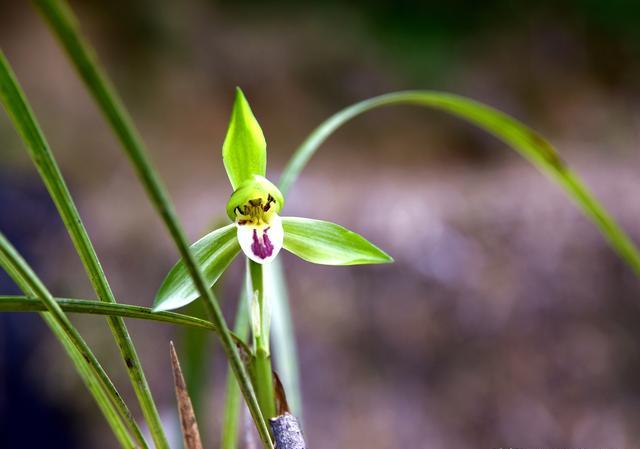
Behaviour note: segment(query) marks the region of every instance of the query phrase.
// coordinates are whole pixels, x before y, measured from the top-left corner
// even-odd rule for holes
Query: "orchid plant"
[[[213,286],[241,250],[253,263],[266,264],[274,260],[282,248],[309,262],[326,265],[351,265],[388,263],[394,261],[391,257],[358,234],[334,223],[315,219],[295,217],[279,217],[285,202],[283,195],[277,187],[265,177],[267,153],[264,135],[241,90],[237,89],[229,126],[222,150],[223,162],[233,190],[225,210],[232,223],[209,233],[192,245],[191,249],[204,273],[209,287]],[[162,284],[155,299],[154,310],[163,311],[175,309],[186,305],[199,297],[182,259],[171,270]]]
[[[265,419],[273,417],[275,411],[269,348],[269,299],[264,285],[263,266],[272,262],[283,248],[309,262],[327,265],[352,265],[390,263],[394,259],[359,235],[335,223],[307,218],[279,216],[285,203],[282,192],[265,177],[267,155],[264,135],[242,91],[238,87],[227,133],[222,149],[223,162],[233,191],[226,205],[226,213],[232,223],[210,232],[190,247],[204,274],[208,287],[212,287],[240,252],[244,253],[248,261],[254,300],[250,308],[253,338],[253,374],[254,386]],[[166,311],[185,306],[200,296],[184,263],[181,259],[171,270],[160,287],[154,303],[154,311]]]
[[[96,53],[82,36],[77,19],[64,0],[32,0],[59,41],[120,142],[181,257],[160,286],[152,309],[117,302],[73,199],[38,121],[4,53],[0,50],[0,102],[18,132],[59,213],[90,280],[97,299],[55,298],[0,230],[0,267],[9,274],[23,295],[0,295],[0,312],[39,312],[66,352],[112,430],[120,446],[126,449],[151,448],[147,438],[109,375],[66,314],[70,313],[105,314],[155,448],[170,449],[169,441],[134,343],[122,318],[152,320],[212,331],[218,335],[230,369],[222,440],[224,449],[237,449],[238,405],[242,394],[264,449],[280,449],[302,446],[281,444],[275,429],[271,434],[266,421],[276,414],[276,397],[281,401],[281,390],[275,395],[269,343],[270,301],[277,298],[274,314],[291,330],[284,277],[277,275],[279,250],[285,249],[307,261],[328,265],[374,264],[392,262],[391,257],[359,235],[333,223],[309,218],[281,217],[287,192],[322,143],[338,128],[363,113],[391,105],[416,105],[443,111],[475,125],[496,137],[557,183],[595,225],[617,253],[636,274],[640,276],[640,250],[547,141],[519,121],[488,106],[453,94],[422,90],[396,92],[370,98],[344,108],[319,125],[293,153],[276,186],[266,178],[266,145],[264,136],[242,92],[238,89],[221,155],[233,190],[225,209],[231,223],[204,236],[190,247],[163,183],[149,160],[147,149],[123,103],[98,62]],[[247,258],[247,302],[238,317],[250,322],[252,346],[230,328],[211,289],[241,250]],[[185,448],[200,448],[194,414],[178,369],[176,350],[171,352]],[[292,386],[288,392],[297,390],[292,332],[273,333],[282,359],[289,359],[289,370],[279,369],[284,383]],[[200,297],[210,321],[169,311],[184,306]],[[279,427],[286,428],[287,439],[291,434],[290,421],[282,421]],[[241,328],[238,318],[235,330]]]

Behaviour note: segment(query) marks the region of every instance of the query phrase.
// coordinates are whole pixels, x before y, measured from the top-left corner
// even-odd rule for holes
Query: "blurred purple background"
[[[495,139],[450,117],[413,107],[394,107],[360,117],[328,140],[291,191],[285,213],[335,221],[361,233],[396,258],[391,266],[336,268],[311,265],[285,254],[301,366],[306,432],[310,448],[346,448],[633,447],[640,439],[637,423],[640,418],[640,287],[636,278],[559,189]],[[450,91],[483,101],[520,119],[550,139],[637,243],[640,239],[639,105],[640,5],[626,1],[520,2],[409,2],[171,1],[101,2],[94,0],[71,3],[141,131],[192,241],[222,217],[230,190],[220,156],[235,85],[242,87],[266,135],[269,151],[269,177],[276,179],[293,150],[322,119],[355,101],[394,90],[420,88]],[[148,306],[177,253],[102,117],[38,14],[27,3],[0,1],[0,45],[14,67],[54,150],[119,302]],[[0,314],[0,448],[115,448],[117,443],[60,348],[37,315]],[[5,115],[0,113],[0,230],[11,238],[57,296],[94,298],[84,271],[21,143]],[[168,355],[168,339],[183,341],[182,355],[191,347],[181,330],[162,323],[128,322],[164,417],[173,424],[175,411]],[[197,399],[208,448],[217,445],[226,365],[211,337],[205,356],[189,369],[192,379],[205,379]],[[127,378],[103,318],[72,317],[138,413]],[[240,283],[240,265],[236,263],[222,286],[225,313],[231,319]],[[0,295],[17,292],[2,274]]]

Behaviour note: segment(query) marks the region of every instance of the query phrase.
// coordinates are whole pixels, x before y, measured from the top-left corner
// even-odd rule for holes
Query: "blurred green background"
[[[284,254],[301,362],[306,434],[310,448],[333,448],[630,447],[640,440],[639,282],[556,187],[496,140],[452,118],[417,108],[397,107],[360,117],[328,141],[293,188],[285,213],[332,220],[360,232],[396,258],[394,266],[339,268],[313,266]],[[220,154],[235,87],[243,88],[268,139],[270,177],[275,180],[293,150],[321,120],[355,101],[390,91],[419,88],[450,91],[483,101],[517,117],[550,139],[636,241],[640,241],[640,152],[640,3],[633,1],[359,1],[72,1],[72,5],[139,127],[193,241],[223,215],[229,189]],[[28,2],[0,1],[0,44],[16,71],[43,126],[120,302],[149,306],[164,275],[178,257],[115,140],[43,22]],[[117,444],[62,352],[36,315],[0,315],[0,448],[114,448]],[[57,296],[93,297],[82,267],[19,139],[5,115],[0,115],[0,229],[14,241]],[[167,340],[179,339],[186,359],[189,339],[177,329],[157,323],[129,322],[164,419],[176,422]],[[196,396],[209,447],[217,443],[225,375],[224,359],[212,338],[189,377],[205,379]],[[128,397],[134,398],[103,318],[73,317]],[[235,264],[220,292],[228,318],[232,316],[243,267]],[[0,277],[0,294],[15,292],[7,277]],[[37,432],[29,425],[35,417],[42,423]]]

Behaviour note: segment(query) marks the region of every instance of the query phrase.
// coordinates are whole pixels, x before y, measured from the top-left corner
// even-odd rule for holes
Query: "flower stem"
[[[259,405],[265,420],[275,417],[275,401],[270,353],[269,346],[269,310],[268,297],[264,294],[263,271],[263,266],[250,260],[249,265],[255,304],[252,310],[252,316],[254,339],[254,357],[252,361],[252,372],[254,379],[254,384]]]
[[[254,361],[254,365],[255,387],[259,405],[266,420],[275,417],[275,402],[271,361],[269,354],[265,352],[263,348],[257,348]]]

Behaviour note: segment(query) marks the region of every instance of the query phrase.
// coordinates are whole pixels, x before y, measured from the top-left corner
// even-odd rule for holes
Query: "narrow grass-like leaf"
[[[172,312],[155,312],[150,308],[119,303],[115,304],[104,303],[94,300],[56,297],[55,300],[65,312],[94,315],[113,316],[162,322],[195,328],[219,331],[210,322],[199,318]],[[40,300],[25,296],[5,295],[0,297],[0,312],[26,312],[43,311],[47,309]]]
[[[136,449],[140,447],[132,438],[127,431],[126,427],[118,413],[111,402],[107,393],[102,387],[98,378],[96,377],[78,349],[74,346],[72,341],[64,332],[48,312],[39,313],[58,339],[71,360],[87,388],[92,394],[120,444],[123,448]],[[142,447],[148,447],[144,442]]]
[[[346,108],[332,116],[315,129],[295,152],[281,175],[279,186],[285,197],[292,184],[322,143],[336,130],[351,119],[363,113],[380,107],[392,105],[415,105],[429,107],[446,112],[476,125],[493,135],[521,154],[541,171],[558,183],[579,207],[598,227],[611,246],[619,255],[640,276],[640,252],[633,242],[576,175],[567,167],[551,144],[535,132],[511,117],[486,105],[455,95],[430,91],[406,91],[383,95],[363,101]]]
[[[116,301],[92,244],[58,166],[33,113],[4,55],[0,49],[0,99],[23,141],[61,217],[88,275],[92,285],[100,300],[111,303]],[[137,353],[124,322],[118,317],[109,317],[108,322],[144,414],[149,424],[152,436],[159,449],[169,449],[152,396]]]
[[[113,316],[168,323],[191,328],[209,330],[217,334],[221,333],[219,328],[208,321],[192,316],[171,312],[156,312],[146,307],[124,304],[112,304],[104,303],[94,300],[83,299],[61,298],[53,298],[65,312],[94,315]],[[34,312],[47,310],[42,301],[26,296],[0,295],[0,312]],[[249,349],[242,339],[231,333],[234,343],[248,353]]]
[[[326,221],[295,217],[283,217],[282,221],[285,232],[284,243],[284,248],[301,258],[312,263],[327,265],[350,265],[387,263],[394,262],[392,258],[358,234],[336,224]]]
[[[234,190],[253,175],[266,176],[266,142],[262,131],[242,91],[237,87],[235,100],[227,133],[223,146],[222,153],[225,168],[233,189]]]
[[[209,288],[213,286],[239,252],[240,248],[236,235],[236,228],[233,223],[206,235],[196,242],[190,248],[204,276],[206,283]],[[163,282],[156,296],[153,309],[157,311],[173,310],[186,305],[198,298],[200,295],[194,284],[189,272],[181,259],[171,270]]]
[[[236,380],[230,370],[227,375],[223,416],[221,443],[221,449],[236,449],[238,445],[238,433],[241,401],[240,391]],[[246,342],[249,337],[250,326],[249,313],[249,304],[250,280],[248,270],[245,274],[245,281],[238,302],[234,326],[234,331],[237,336]]]
[[[126,447],[148,447],[136,422],[122,398],[94,354],[64,312],[29,266],[4,236],[0,232],[0,264],[18,285],[25,294],[36,296],[46,308],[47,312],[42,314],[56,335],[62,336],[61,341],[65,348],[72,346],[76,350],[69,353],[76,365],[83,360],[79,373],[84,376],[90,370],[94,377],[84,379],[90,385],[94,387],[97,381],[102,388],[102,392],[94,395],[110,424],[115,427],[114,431],[120,442]],[[137,440],[137,444],[129,440],[128,433],[113,417],[111,409],[106,406],[102,400],[107,396],[124,422]]]
[[[121,446],[127,449],[135,448],[136,444],[127,429],[126,425],[111,401],[108,394],[87,362],[61,327],[47,310],[43,302],[37,299],[25,281],[18,273],[13,266],[4,256],[0,254],[0,265],[23,292],[28,293],[29,299],[25,296],[17,297],[17,303],[27,301],[37,306],[37,310],[42,311],[39,315],[45,322],[60,343],[74,365],[84,384],[92,395]],[[0,311],[6,311],[1,306]],[[4,304],[1,300],[0,304]]]
[[[77,21],[67,4],[58,0],[33,0],[64,48],[76,69],[120,141],[146,191],[172,238],[202,298],[213,323],[219,329],[222,344],[258,431],[262,443],[265,449],[272,449],[273,445],[269,432],[261,414],[249,376],[238,352],[216,299],[208,287],[188,244],[186,237],[164,187],[148,159],[145,147],[131,119],[111,84],[98,64],[94,51],[84,40],[79,31]]]

